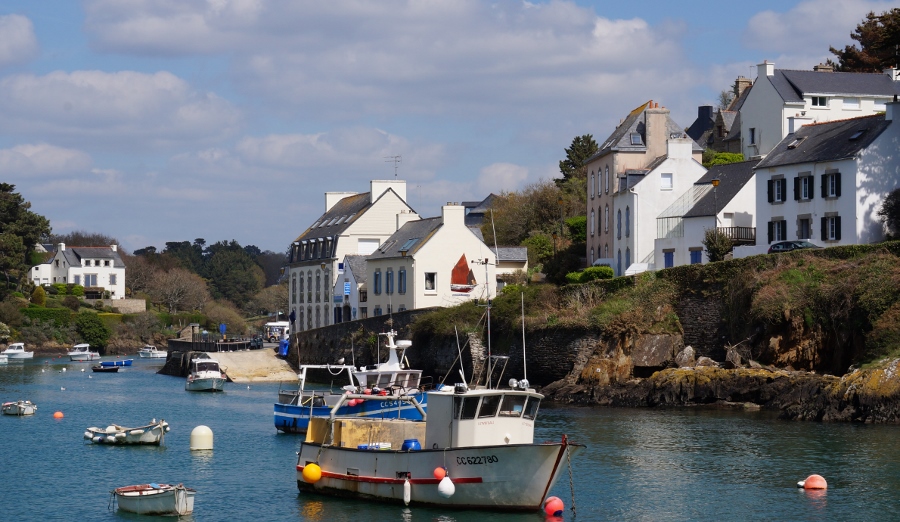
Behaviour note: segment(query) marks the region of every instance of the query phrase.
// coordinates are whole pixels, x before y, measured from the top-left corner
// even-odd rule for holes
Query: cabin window
[[[539,405],[540,403],[540,399],[533,397],[529,397],[527,400],[524,414],[524,418],[531,419],[535,419],[537,414]]]
[[[475,418],[479,402],[479,397],[464,397],[454,396],[454,404],[455,418],[463,420],[471,419]]]
[[[386,373],[380,375],[377,384],[378,388],[388,388],[391,384],[393,380],[394,374]]]
[[[478,414],[478,418],[490,417],[494,417],[497,413],[500,403],[501,395],[494,395],[492,396],[486,396],[483,398],[481,407]]]
[[[518,417],[522,415],[524,408],[526,397],[519,395],[505,395],[502,404],[501,410],[499,413],[500,416],[514,417]]]

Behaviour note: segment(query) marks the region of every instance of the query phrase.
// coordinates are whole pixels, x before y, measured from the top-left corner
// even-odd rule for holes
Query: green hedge
[[[122,324],[123,320],[122,314],[112,313],[98,313],[97,315],[110,330],[115,331],[116,325]]]
[[[31,307],[22,309],[22,314],[33,320],[39,320],[43,322],[52,322],[59,326],[67,326],[71,323],[73,312],[66,308],[54,308]]]

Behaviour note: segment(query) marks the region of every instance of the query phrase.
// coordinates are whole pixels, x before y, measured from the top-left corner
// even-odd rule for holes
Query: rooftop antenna
[[[395,179],[397,178],[397,173],[398,165],[401,161],[401,155],[396,155],[392,156],[387,156],[383,158],[385,158],[385,162],[392,162],[394,163],[394,167]]]

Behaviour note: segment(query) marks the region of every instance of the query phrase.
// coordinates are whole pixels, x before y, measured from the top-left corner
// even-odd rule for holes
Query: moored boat
[[[152,483],[120,487],[110,492],[118,505],[119,510],[140,514],[153,515],[186,515],[192,513],[196,491],[181,484],[174,485]]]
[[[118,366],[110,366],[96,365],[92,367],[92,371],[99,373],[117,373],[120,367]]]
[[[395,331],[379,334],[385,336],[388,350],[388,360],[367,369],[346,365],[301,365],[298,375],[299,387],[295,390],[279,390],[279,400],[274,406],[274,422],[277,430],[287,433],[306,433],[311,417],[328,416],[333,408],[339,403],[344,393],[369,394],[380,397],[377,401],[352,400],[341,404],[337,412],[338,416],[421,419],[420,413],[409,401],[393,400],[394,397],[415,397],[424,411],[427,404],[426,386],[422,381],[422,371],[402,367],[400,361],[405,360],[405,351],[412,346],[410,341],[394,341]],[[331,377],[343,376],[347,383],[339,392],[327,390],[310,390],[305,387],[310,370],[326,370]]]
[[[78,362],[99,360],[100,356],[98,352],[91,351],[90,344],[84,343],[74,345],[72,350],[67,353],[71,361]]]
[[[163,443],[165,434],[170,430],[169,424],[164,420],[153,419],[148,425],[136,427],[125,427],[113,424],[105,428],[93,427],[87,428],[83,436],[85,440],[95,444],[142,445],[159,445]]]
[[[108,367],[118,367],[131,366],[133,362],[133,359],[115,359],[117,360],[105,361],[101,361],[99,366]]]
[[[511,510],[538,510],[568,463],[569,457],[583,449],[583,445],[569,442],[564,434],[559,442],[534,443],[534,426],[542,396],[523,381],[510,380],[510,388],[468,387],[464,384],[429,392],[427,416],[424,421],[397,419],[367,419],[332,416],[312,418],[305,442],[301,446],[296,467],[298,488],[302,491],[460,508],[481,508]],[[340,400],[374,400],[371,396],[348,393]]]
[[[29,400],[21,400],[2,403],[2,414],[21,416],[32,415],[37,411],[37,406]]]
[[[167,351],[158,349],[156,346],[150,345],[146,345],[139,350],[138,354],[140,358],[161,358],[165,359],[167,356]]]
[[[20,343],[12,343],[8,345],[7,349],[0,353],[5,356],[8,360],[14,360],[29,359],[33,358],[34,351],[25,351],[24,343],[18,342]]]
[[[185,382],[185,390],[190,391],[223,391],[227,378],[224,372],[220,367],[218,361],[210,358],[199,358],[191,360],[190,367],[190,372]]]

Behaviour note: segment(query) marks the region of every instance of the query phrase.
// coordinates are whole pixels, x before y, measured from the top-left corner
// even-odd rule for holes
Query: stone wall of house
[[[84,299],[84,302],[93,306],[100,302],[105,307],[111,307],[118,310],[119,313],[126,314],[132,314],[145,312],[147,310],[146,305],[146,301],[142,299],[123,298],[125,299]]]

